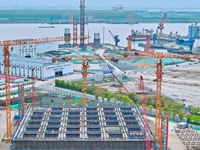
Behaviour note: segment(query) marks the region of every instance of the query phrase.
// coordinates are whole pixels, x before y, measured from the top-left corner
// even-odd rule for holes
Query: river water
[[[70,28],[71,34],[73,28],[72,24],[58,24],[54,25],[56,27],[54,28],[38,28],[38,26],[42,26],[42,24],[0,24],[0,40],[16,39],[33,38],[53,37],[58,36],[63,36],[64,34],[64,28]],[[101,43],[108,43],[115,44],[115,43],[112,37],[109,32],[109,30],[115,35],[119,35],[120,40],[119,45],[122,46],[126,46],[127,42],[126,37],[131,34],[131,29],[142,31],[142,29],[152,29],[155,31],[158,25],[159,24],[153,23],[142,23],[138,24],[131,25],[127,24],[89,24],[85,26],[85,34],[90,33],[90,42],[92,42],[94,33],[100,33],[101,39]],[[179,35],[187,35],[188,31],[188,25],[190,24],[182,23],[166,23],[163,32],[164,34],[168,34],[172,31],[174,34],[177,30]],[[142,49],[145,49],[137,46],[137,42],[133,44],[133,48],[144,50]],[[103,38],[103,27],[104,29],[104,41]],[[79,33],[79,25],[78,27],[78,35]]]

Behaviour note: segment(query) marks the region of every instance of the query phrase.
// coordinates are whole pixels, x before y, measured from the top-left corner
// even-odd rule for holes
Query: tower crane
[[[198,55],[184,55],[170,54],[166,54],[159,52],[153,55],[153,54],[144,53],[144,52],[137,51],[139,56],[152,57],[153,57],[157,58],[156,67],[156,115],[155,132],[155,141],[156,143],[160,143],[160,147],[166,147],[167,150],[168,144],[167,145],[168,137],[168,128],[167,121],[168,123],[168,118],[166,115],[162,115],[161,112],[162,94],[162,74],[163,76],[162,69],[162,58],[176,58],[189,59],[198,57]],[[163,125],[163,120],[165,123],[165,125]],[[145,111],[145,107],[143,107],[144,109],[144,113]],[[167,135],[163,135],[163,131],[165,134]],[[165,126],[165,128],[162,127]],[[140,88],[142,89],[141,86]],[[143,101],[144,102],[144,98]],[[142,104],[144,105],[144,103]],[[148,144],[147,142],[146,144]],[[142,82],[141,83],[142,85]]]
[[[119,41],[120,43],[119,35],[115,35],[115,37],[112,32],[109,30],[109,32],[112,36],[115,42],[115,45],[118,46]]]
[[[150,134],[148,128],[147,112],[146,101],[146,97],[144,89],[144,85],[143,78],[140,74],[140,86],[142,101],[142,110],[144,118],[144,129],[146,144],[146,150],[151,150],[150,139]]]
[[[159,28],[160,29],[159,36],[163,36],[163,32],[162,31],[164,28],[164,24],[167,20],[167,14],[165,12],[163,18],[159,23],[158,29]]]
[[[52,42],[65,41],[65,37],[64,36],[61,36],[57,37],[50,37],[44,38],[28,39],[10,40],[0,41],[0,46],[2,46],[4,47],[3,52],[4,50],[4,66],[5,80],[5,84],[6,102],[6,133],[5,137],[8,139],[11,139],[12,137],[12,123],[11,119],[10,102],[10,53],[11,53],[13,49],[11,46],[27,44],[37,44],[41,43]]]
[[[89,67],[89,62],[92,60],[107,60],[107,58],[103,59],[105,58],[99,57],[94,57],[90,58],[86,57],[82,57],[81,59],[82,63],[82,73],[81,71],[82,75],[83,87],[82,92],[83,90],[82,101],[82,105],[84,106],[86,105],[87,97],[87,77],[89,72],[88,70],[90,66]],[[131,93],[129,91],[124,85],[113,73],[113,71],[108,71],[110,72],[106,72],[103,74],[111,73],[111,74],[121,85],[127,93]]]

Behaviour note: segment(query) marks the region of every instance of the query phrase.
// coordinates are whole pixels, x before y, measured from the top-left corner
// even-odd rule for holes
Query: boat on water
[[[164,48],[163,44],[155,43],[157,44],[152,44],[151,43],[150,48],[160,49],[164,49]],[[142,43],[138,43],[138,46],[142,47],[146,47],[146,44]]]
[[[40,26],[37,28],[55,28],[55,26]]]
[[[182,47],[178,48],[179,49],[175,48],[167,48],[167,51],[171,53],[180,54],[193,54],[191,50],[187,49],[187,50]]]

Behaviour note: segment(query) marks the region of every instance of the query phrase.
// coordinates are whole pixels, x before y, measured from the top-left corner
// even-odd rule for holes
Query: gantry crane
[[[115,35],[115,37],[112,32],[109,30],[109,32],[112,36],[115,42],[115,46],[118,46],[119,41],[120,43],[119,35]]]
[[[165,12],[163,18],[159,23],[158,29],[159,28],[160,29],[159,36],[163,36],[163,32],[162,31],[164,28],[164,24],[167,20],[167,14]]]
[[[148,53],[150,52],[150,46],[151,42],[150,44],[151,40],[151,35],[139,35],[133,34],[135,35],[129,35],[127,39],[128,40],[128,44],[127,49],[128,51],[132,52],[132,39],[135,38],[146,38],[146,45],[145,52]]]
[[[148,115],[147,111],[146,102],[146,97],[144,89],[144,85],[143,78],[140,74],[140,86],[142,101],[142,111],[144,118],[144,129],[146,144],[146,150],[151,150],[150,137],[149,129],[148,129],[149,127],[148,126],[147,113]]]

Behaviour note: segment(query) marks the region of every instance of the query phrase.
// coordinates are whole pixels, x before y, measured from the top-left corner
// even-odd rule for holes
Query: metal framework
[[[64,41],[64,36],[60,36],[58,37],[52,37],[42,38],[30,39],[12,40],[0,41],[0,46],[4,46],[4,64],[5,80],[5,84],[6,102],[6,133],[5,137],[9,139],[13,138],[12,137],[12,124],[11,119],[10,102],[10,53],[12,50],[12,46],[10,51],[9,48],[11,46],[17,45],[30,44],[36,44],[40,43],[51,42]]]
[[[162,102],[161,96],[162,96],[161,92],[162,88],[161,90],[162,82],[162,63],[163,53],[156,53],[157,57],[156,55],[157,59],[157,63],[156,68],[157,66],[156,75],[156,81],[157,79],[156,86],[156,116],[155,131],[155,140],[158,144],[160,142],[161,128],[161,122],[160,118],[161,112],[161,100]]]
[[[21,96],[22,104],[21,113],[22,119],[24,116],[24,109],[25,103],[24,90],[24,85],[21,85]]]
[[[35,84],[34,70],[34,68],[32,68],[32,77],[31,75],[32,81],[32,106],[35,107],[36,103],[36,97]]]
[[[78,37],[77,32],[77,28],[78,20],[75,18],[73,18],[73,38],[74,36],[73,41],[73,46],[77,46],[77,41]]]
[[[88,73],[89,63],[90,60],[87,58],[82,58],[82,73],[83,87],[83,92],[82,101],[82,105],[85,106],[87,99],[87,77]]]
[[[80,46],[83,51],[84,49],[84,44],[85,30],[85,0],[80,0]]]
[[[150,134],[148,129],[148,125],[147,114],[148,114],[147,112],[146,101],[146,97],[144,89],[144,85],[143,78],[140,74],[140,87],[142,99],[142,110],[144,118],[144,129],[146,144],[146,150],[151,150],[150,139]]]
[[[22,92],[21,87],[18,83],[18,106],[19,104],[18,109],[18,114],[20,119],[22,119],[21,115],[22,117]]]
[[[131,53],[132,49],[132,39],[135,38],[146,38],[146,44],[145,51],[146,53],[150,53],[151,35],[129,35],[127,39],[128,41],[128,46],[127,47],[128,51],[130,51]]]
[[[160,150],[168,150],[168,132],[169,120],[169,116],[167,115],[161,115],[161,129],[160,144]]]
[[[167,20],[167,14],[165,12],[163,18],[159,24],[159,30],[160,28],[159,36],[163,36],[163,32],[162,31],[164,28],[164,24]]]
[[[6,138],[11,139],[12,137],[12,124],[11,119],[10,102],[10,53],[9,46],[12,44],[9,42],[5,41],[3,42],[4,48],[4,64],[5,80],[5,88],[6,92],[5,90],[6,96]]]

